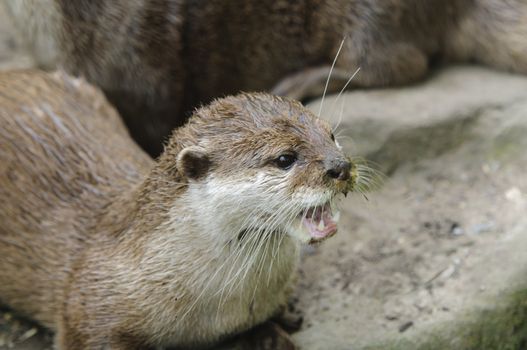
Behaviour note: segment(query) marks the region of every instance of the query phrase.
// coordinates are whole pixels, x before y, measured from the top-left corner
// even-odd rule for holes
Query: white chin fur
[[[195,224],[205,236],[223,242],[237,237],[240,231],[248,228],[265,230],[266,226],[272,224],[274,229],[282,229],[293,238],[301,242],[308,243],[313,239],[309,231],[302,222],[301,216],[295,217],[291,222],[291,217],[300,214],[300,208],[307,208],[323,205],[331,199],[331,193],[326,190],[314,189],[307,187],[300,188],[291,196],[288,192],[287,184],[289,174],[285,172],[282,177],[261,172],[256,175],[236,181],[210,176],[202,183],[190,185],[186,194],[188,210],[192,210],[197,215],[205,213]],[[299,210],[297,214],[288,209]],[[278,213],[274,219],[271,217]],[[204,203],[203,198],[208,198]]]
[[[293,220],[290,226],[286,228],[286,230],[287,234],[303,243],[307,243],[306,244],[310,242],[312,238],[309,232],[305,226],[304,226],[300,217],[298,217]]]

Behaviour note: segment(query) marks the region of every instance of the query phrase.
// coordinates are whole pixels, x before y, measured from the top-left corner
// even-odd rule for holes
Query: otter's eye
[[[275,161],[276,166],[282,169],[286,170],[290,168],[296,161],[297,159],[296,155],[292,154],[283,154],[276,158]]]

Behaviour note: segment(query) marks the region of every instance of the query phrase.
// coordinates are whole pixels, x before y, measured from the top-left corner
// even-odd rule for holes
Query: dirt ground
[[[527,220],[525,216],[527,185],[527,155],[523,153],[527,145],[527,78],[471,67],[456,67],[433,74],[427,81],[414,86],[394,89],[349,92],[337,102],[335,96],[325,99],[324,116],[339,126],[338,135],[348,152],[367,159],[387,176],[377,190],[366,195],[347,196],[343,203],[339,235],[318,246],[306,248],[296,298],[296,307],[304,312],[303,328],[293,336],[302,349],[354,349],[393,348],[404,343],[404,349],[417,349],[438,339],[451,348],[464,349],[457,328],[470,329],[469,323],[479,319],[481,310],[495,310],[509,293],[522,290],[527,256]],[[0,314],[0,349],[33,350],[50,348],[50,334],[4,310]],[[16,39],[0,8],[0,68],[29,67],[33,62]],[[506,340],[497,339],[498,344],[505,344]],[[318,101],[311,106],[318,111]],[[493,348],[480,346],[473,349]]]

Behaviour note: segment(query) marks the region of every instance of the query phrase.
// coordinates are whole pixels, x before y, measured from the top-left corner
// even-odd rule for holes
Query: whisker
[[[212,276],[208,280],[207,284],[203,287],[201,292],[198,296],[194,301],[188,308],[186,312],[182,315],[178,322],[181,322],[190,313],[201,299],[205,293],[209,288],[216,277],[220,271],[222,271],[224,266],[229,262],[232,257],[240,255],[239,254],[231,253],[224,261],[216,270]],[[249,218],[253,216],[250,214],[255,214],[258,210],[262,209],[258,206],[251,211],[251,213],[246,217]],[[240,197],[240,203],[244,200]],[[231,268],[237,264],[233,263]],[[243,252],[242,248],[238,252]],[[238,259],[236,257],[235,261]],[[264,206],[262,203],[262,207]]]
[[[360,71],[362,67],[358,67],[347,81],[338,94],[332,106],[337,103],[343,93],[351,82]]]
[[[331,76],[333,70],[339,55],[346,39],[346,35],[342,40],[338,50],[332,63],[325,86],[319,109],[317,116],[320,117],[322,110],[325,97],[329,84]]]
[[[280,215],[271,215],[263,224],[255,223],[251,224],[252,227],[248,227],[248,234],[250,234],[252,243],[245,253],[245,257],[237,271],[229,281],[231,281],[227,295],[230,295],[233,290],[243,283],[249,272],[254,266],[256,264],[255,272],[257,272],[261,269],[260,265],[263,264],[262,260],[266,258],[266,253],[263,257],[259,256],[263,246],[265,245],[265,252],[267,251],[269,243],[269,237],[275,230],[280,218]],[[276,210],[276,213],[282,213],[288,203],[286,202],[281,207]],[[258,228],[253,228],[257,224],[266,228],[263,231]],[[237,277],[243,272],[243,276],[240,278]]]

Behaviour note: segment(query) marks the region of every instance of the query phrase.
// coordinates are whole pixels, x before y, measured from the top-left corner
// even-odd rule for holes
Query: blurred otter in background
[[[84,76],[89,81],[101,87],[123,117],[133,137],[152,155],[159,155],[163,143],[173,128],[182,125],[193,108],[216,97],[243,91],[266,90],[297,98],[321,95],[333,60],[346,36],[328,91],[338,90],[359,66],[362,70],[351,83],[355,87],[371,87],[411,83],[424,77],[431,61],[479,62],[501,69],[523,73],[527,71],[527,2],[520,0],[503,1],[493,0],[306,0],[297,1],[211,0],[206,1],[192,0],[76,0],[3,0],[19,28],[24,31],[41,64],[48,67],[61,66],[72,74]]]

